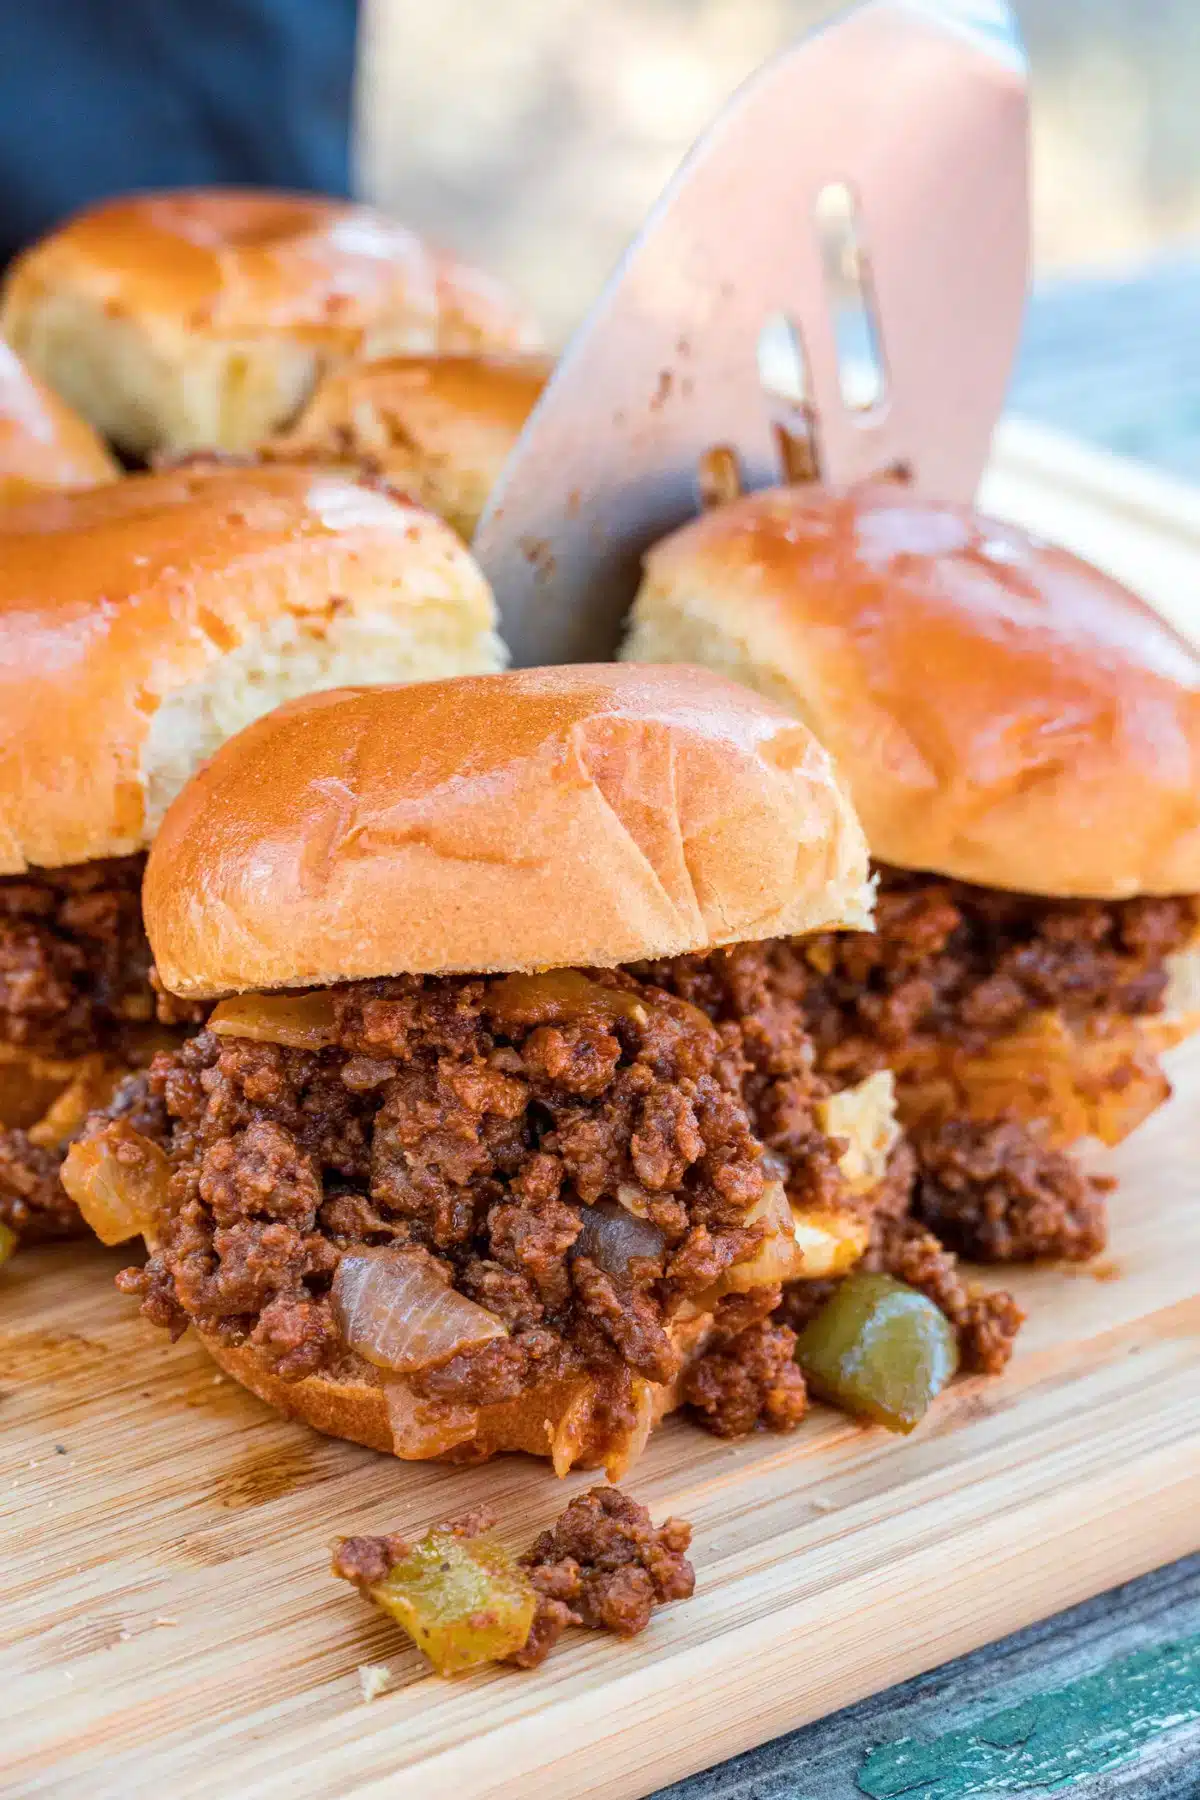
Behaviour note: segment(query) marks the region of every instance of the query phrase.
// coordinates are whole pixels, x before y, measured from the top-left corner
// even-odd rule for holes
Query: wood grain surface
[[[634,1645],[576,1632],[541,1671],[437,1679],[391,1626],[327,1573],[329,1539],[347,1530],[407,1529],[485,1499],[497,1506],[510,1541],[525,1543],[589,1478],[556,1483],[543,1465],[515,1457],[471,1472],[401,1464],[283,1423],[221,1376],[194,1344],[167,1345],[111,1287],[120,1254],[68,1247],[19,1258],[0,1274],[0,1426],[3,1432],[0,1782],[6,1796],[343,1796],[634,1797],[1200,1546],[1200,1045],[1176,1055],[1176,1098],[1108,1162],[1121,1176],[1111,1250],[1093,1271],[1027,1270],[1014,1283],[1033,1315],[1006,1378],[959,1381],[912,1438],[901,1441],[817,1407],[798,1435],[725,1445],[678,1421],[658,1435],[630,1485],[658,1516],[673,1510],[695,1521],[696,1599],[663,1611]],[[393,1691],[364,1703],[358,1668],[385,1662]]]

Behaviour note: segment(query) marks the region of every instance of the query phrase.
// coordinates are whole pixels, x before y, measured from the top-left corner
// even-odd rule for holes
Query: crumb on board
[[[492,1661],[531,1669],[543,1661],[569,1626],[588,1627],[631,1639],[645,1629],[656,1606],[692,1596],[695,1573],[686,1555],[693,1534],[687,1521],[671,1517],[655,1528],[646,1508],[615,1487],[595,1487],[573,1499],[553,1527],[541,1534],[526,1553],[514,1559],[493,1532],[495,1516],[482,1507],[457,1520],[431,1526],[423,1536],[346,1537],[336,1544],[331,1569],[395,1619],[442,1674],[451,1674]]]
[[[391,1670],[387,1664],[360,1664],[357,1670],[363,1701],[369,1703],[387,1692],[391,1682]]]

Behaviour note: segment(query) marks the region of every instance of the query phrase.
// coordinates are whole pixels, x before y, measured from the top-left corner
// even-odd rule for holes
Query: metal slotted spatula
[[[516,665],[599,659],[613,654],[647,546],[694,514],[700,499],[784,479],[821,478],[840,484],[894,468],[943,499],[974,495],[1015,356],[1028,274],[1027,123],[1024,64],[1012,15],[1002,0],[870,0],[770,61],[736,94],[689,154],[568,348],[505,468],[473,546],[495,589]]]

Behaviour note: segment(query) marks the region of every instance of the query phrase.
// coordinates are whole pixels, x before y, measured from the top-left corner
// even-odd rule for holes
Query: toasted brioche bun
[[[222,740],[287,697],[350,681],[408,680],[500,665],[491,592],[465,548],[442,521],[342,476],[289,469],[216,469],[140,475],[85,493],[53,495],[0,510],[0,874],[128,854],[146,847],[169,800]]]
[[[442,516],[469,540],[483,511],[492,488],[551,370],[548,359],[537,357],[462,357],[393,357],[338,369],[323,380],[291,432],[263,446],[269,460],[297,460],[329,466],[368,466]]]
[[[614,1441],[599,1426],[587,1403],[588,1377],[545,1383],[511,1401],[477,1408],[450,1433],[432,1417],[422,1430],[419,1406],[405,1436],[394,1428],[379,1370],[351,1352],[337,1375],[310,1376],[296,1383],[280,1380],[253,1345],[232,1346],[201,1332],[207,1351],[226,1373],[287,1418],[298,1420],[327,1435],[343,1438],[406,1460],[476,1462],[513,1450],[551,1459],[556,1474],[604,1465],[611,1480],[618,1480],[639,1455],[652,1428],[681,1403],[682,1374],[703,1349],[711,1335],[711,1314],[668,1325],[668,1334],[683,1357],[681,1375],[668,1385],[643,1382],[638,1428]],[[438,1445],[448,1435],[456,1440],[443,1450]]]
[[[233,189],[198,189],[120,198],[83,211],[19,257],[8,275],[0,308],[0,329],[41,375],[123,451],[139,456],[201,448],[247,450],[294,417],[322,373],[353,356],[529,347],[535,338],[527,316],[489,277],[429,248],[415,233],[365,207],[316,196]]]
[[[1005,889],[1050,896],[1107,898],[1200,891],[1200,655],[1140,599],[1076,557],[958,507],[927,502],[898,486],[882,484],[845,493],[799,488],[758,493],[704,515],[650,551],[622,655],[638,662],[698,661],[735,676],[803,718],[829,750],[849,787],[875,856],[885,862]]]
[[[411,972],[507,971],[557,966],[602,966],[831,925],[865,925],[870,911],[865,843],[827,757],[804,727],[736,685],[698,669],[644,670],[593,664],[315,696],[264,718],[224,747],[169,810],[148,865],[143,904],[160,978],[177,994],[191,996],[318,985]]]
[[[103,443],[91,427],[30,372],[10,348],[0,340],[0,505],[23,499],[42,491],[88,488],[116,479],[120,472]]]

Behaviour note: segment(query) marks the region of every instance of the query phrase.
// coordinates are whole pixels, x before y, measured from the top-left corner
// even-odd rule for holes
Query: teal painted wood
[[[1200,1800],[1200,1557],[1191,1558],[803,1729],[656,1795],[653,1800],[1033,1800],[1053,1793],[1074,1800]]]

